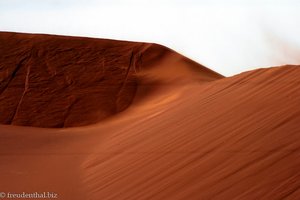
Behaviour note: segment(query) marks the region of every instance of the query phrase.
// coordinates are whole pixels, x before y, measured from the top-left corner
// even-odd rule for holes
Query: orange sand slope
[[[122,111],[130,105],[138,88],[150,78],[158,83],[176,78],[193,79],[214,80],[222,76],[186,58],[167,48],[154,44],[138,43],[70,37],[6,33],[0,33],[0,62],[1,66],[0,83],[0,113],[4,113],[0,117],[0,122],[4,124],[22,125],[42,127],[66,127],[93,124],[117,113]],[[177,70],[177,73],[169,74],[169,70]],[[173,64],[164,67],[164,63]],[[203,75],[194,74],[198,71]],[[155,76],[157,80],[151,77]]]
[[[164,47],[158,45],[66,37],[1,33],[1,76],[0,115],[2,123],[33,126],[52,127],[74,126],[92,124],[88,126],[55,129],[0,125],[0,189],[5,192],[57,192],[60,199],[123,200],[127,199],[136,200],[152,199],[156,200],[245,199],[300,199],[300,68],[296,66],[287,66],[256,70],[225,78]],[[60,54],[53,54],[44,47],[58,51],[73,45],[81,46]],[[26,50],[32,55],[20,63],[16,55]],[[107,49],[111,54],[97,53],[97,44],[100,48]],[[66,99],[71,96],[78,100],[72,104]],[[84,64],[86,59],[91,59],[93,64]],[[70,113],[66,116],[61,113],[66,110]],[[104,68],[107,73],[96,71]],[[133,46],[139,46],[138,50],[132,50]],[[56,56],[51,65],[51,56]]]

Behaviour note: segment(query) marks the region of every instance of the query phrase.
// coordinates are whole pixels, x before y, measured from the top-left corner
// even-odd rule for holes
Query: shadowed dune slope
[[[173,74],[181,76],[174,78],[188,79],[193,78],[206,81],[214,80],[222,76],[190,60],[167,48],[156,44],[151,44],[86,38],[43,35],[8,33],[2,32],[0,36],[0,122],[6,124],[45,127],[65,127],[92,124],[122,111],[129,106],[134,98],[137,89],[147,78],[160,84],[173,78]],[[177,69],[179,73],[169,73]]]
[[[0,187],[2,192],[57,192],[60,199],[123,200],[228,200],[239,199],[248,200],[265,199],[280,200],[284,199],[297,200],[300,196],[300,66],[283,66],[256,70],[225,78],[173,52],[158,45],[142,44],[148,46],[141,52],[146,58],[139,67],[134,68],[139,71],[131,74],[138,80],[134,97],[130,101],[130,106],[114,116],[88,126],[53,129],[4,125],[0,125]],[[12,37],[40,38],[45,36],[13,35]],[[91,39],[93,45],[98,41],[102,44],[110,41]],[[1,105],[1,109],[10,110],[8,106]],[[132,50],[128,50],[127,65]],[[3,92],[10,91],[8,86]],[[18,112],[20,116],[26,110]],[[100,100],[99,107],[104,106]],[[135,45],[139,43],[123,43]],[[20,119],[17,114],[15,120]]]

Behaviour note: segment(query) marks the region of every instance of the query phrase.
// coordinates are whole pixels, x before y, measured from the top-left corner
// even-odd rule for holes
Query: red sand
[[[226,78],[160,45],[85,38],[7,33],[0,33],[0,92],[0,123],[7,124],[46,127],[75,127],[53,129],[4,125],[0,125],[0,189],[5,192],[56,192],[61,199],[101,199],[105,200],[142,199],[168,199],[172,200],[227,199],[300,199],[300,68],[296,66],[287,66],[255,70]]]
[[[66,127],[93,124],[128,108],[135,96],[136,90],[148,80],[157,82],[166,81],[170,78],[178,79],[177,75],[189,79],[193,77],[206,80],[213,80],[222,76],[188,59],[183,57],[169,49],[155,44],[138,43],[70,37],[22,34],[0,33],[0,39],[1,55],[0,59],[1,69],[0,79],[1,83],[0,90],[0,123],[7,124],[41,127]],[[174,65],[179,67],[167,66],[162,66],[162,62]],[[204,72],[202,76],[195,75],[195,71]],[[168,73],[173,69],[175,77]],[[152,77],[157,75],[161,76],[157,80]]]

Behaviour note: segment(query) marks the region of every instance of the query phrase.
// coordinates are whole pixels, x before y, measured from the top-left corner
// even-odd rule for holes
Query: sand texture
[[[271,200],[300,200],[300,66],[289,66],[273,67],[246,72],[230,77],[225,77],[163,46],[156,44],[99,39],[45,35],[23,34],[1,32],[0,37],[0,124],[0,190],[4,192],[57,192],[60,199],[69,200],[206,200],[262,199]]]

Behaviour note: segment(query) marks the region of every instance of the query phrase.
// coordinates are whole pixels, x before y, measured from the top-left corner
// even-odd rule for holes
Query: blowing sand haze
[[[290,65],[253,70],[230,77],[225,77],[193,61],[166,47],[156,44],[76,37],[0,32],[0,124],[0,189],[3,194],[16,193],[52,192],[57,194],[58,199],[71,200],[81,199],[102,200],[202,200],[262,199],[279,200],[284,199],[299,200],[300,194],[300,67]]]

